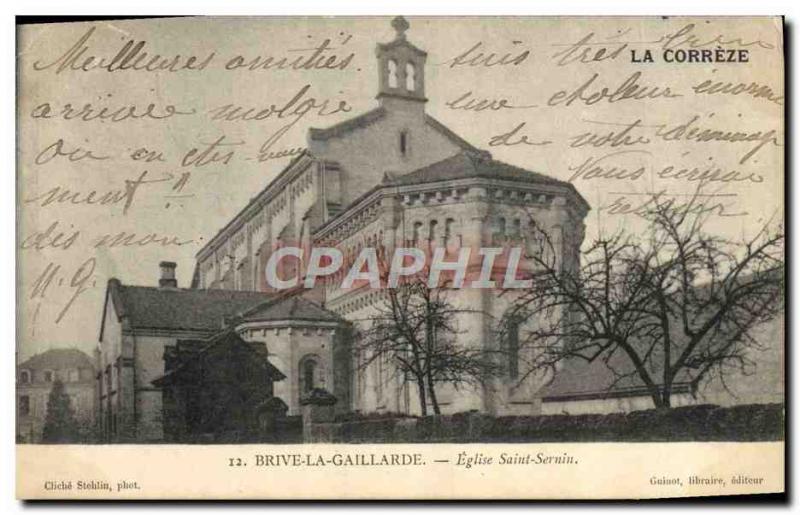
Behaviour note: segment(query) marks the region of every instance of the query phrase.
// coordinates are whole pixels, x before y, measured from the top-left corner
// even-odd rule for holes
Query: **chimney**
[[[160,272],[159,287],[166,288],[177,288],[177,281],[175,276],[176,262],[162,261],[159,266],[160,266]]]

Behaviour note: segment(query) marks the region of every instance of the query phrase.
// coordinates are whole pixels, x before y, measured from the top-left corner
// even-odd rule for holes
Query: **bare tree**
[[[374,307],[374,314],[361,321],[361,326],[354,345],[357,367],[362,373],[372,365],[385,363],[390,374],[416,386],[421,413],[427,416],[429,403],[435,415],[441,413],[436,388],[447,383],[458,388],[468,385],[479,386],[502,371],[492,351],[482,348],[479,340],[470,341],[458,327],[458,318],[472,311],[455,307],[448,299],[449,290],[444,279],[440,285],[433,287],[428,284],[428,266],[418,273],[404,278],[396,287],[383,289],[383,298]]]
[[[563,266],[546,231],[531,220],[536,243],[526,256],[535,272],[532,286],[520,294],[508,316],[534,316],[537,324],[523,335],[523,344],[532,350],[528,370],[556,369],[557,364],[566,360],[602,361],[614,375],[612,387],[624,380],[637,380],[646,387],[656,407],[670,407],[675,383],[688,383],[694,393],[700,384],[716,376],[725,386],[725,378],[730,372],[753,373],[754,364],[749,357],[750,351],[764,349],[752,333],[759,326],[782,313],[784,284],[783,233],[766,225],[751,239],[733,242],[707,233],[703,228],[710,216],[688,203],[685,208],[675,209],[666,203],[653,202],[653,208],[645,216],[650,228],[643,236],[621,233],[593,240],[583,252],[579,266]]]

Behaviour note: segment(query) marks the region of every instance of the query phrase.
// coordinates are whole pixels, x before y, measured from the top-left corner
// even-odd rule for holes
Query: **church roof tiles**
[[[138,329],[216,331],[220,329],[224,318],[230,317],[262,303],[274,296],[267,293],[213,289],[209,290],[136,286],[123,285],[116,279],[110,279],[108,286],[107,295],[111,295],[114,308],[118,317],[127,319],[131,328]]]
[[[338,316],[312,301],[301,297],[259,292],[213,289],[207,290],[151,287],[122,285],[117,279],[110,279],[107,290],[118,318],[126,318],[130,327],[134,329],[177,331],[195,331],[211,333],[218,331],[228,322],[241,321],[277,321],[294,320],[336,322],[341,320]]]
[[[607,363],[603,358],[598,358],[591,362],[578,358],[567,359],[556,373],[552,381],[542,389],[541,394],[544,402],[549,402],[606,399],[636,396],[648,396],[649,392],[626,358],[620,354],[614,354]],[[685,378],[680,378],[673,385],[673,392],[678,393],[689,392],[689,385]],[[649,370],[653,377],[657,377],[661,370]]]
[[[313,140],[326,140],[332,138],[341,136],[356,129],[363,128],[368,126],[385,117],[387,113],[386,108],[379,107],[329,127],[325,128],[309,128],[309,137]]]
[[[238,348],[250,353],[263,366],[265,370],[274,381],[284,380],[286,376],[268,360],[269,352],[263,342],[247,342],[232,330],[224,330],[212,336],[204,342],[198,342],[203,346],[195,352],[187,353],[176,366],[157,379],[153,380],[153,384],[160,387],[165,386],[180,380],[181,375],[201,359],[209,359],[213,362],[223,361],[226,354]]]
[[[29,358],[19,365],[20,369],[38,370],[41,369],[75,369],[84,368],[93,369],[94,367],[90,358],[83,352],[74,348],[55,348],[39,353]]]
[[[342,321],[336,314],[305,298],[297,296],[271,301],[268,301],[242,314],[245,321],[273,321],[294,320],[336,322]]]
[[[490,153],[483,151],[472,152],[466,151],[403,175],[393,175],[387,176],[386,181],[393,185],[404,185],[421,184],[470,178],[479,178],[520,182],[562,187],[572,192],[588,209],[588,205],[572,184],[543,174],[531,171],[492,159]]]
[[[493,179],[508,180],[558,185],[568,184],[545,175],[523,169],[494,160],[487,152],[462,152],[442,160],[403,175],[394,176],[392,182],[396,184],[417,184],[477,177]]]

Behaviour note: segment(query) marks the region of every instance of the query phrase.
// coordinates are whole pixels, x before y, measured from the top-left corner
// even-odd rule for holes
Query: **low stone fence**
[[[727,407],[704,405],[679,407],[663,410],[650,410],[600,415],[489,416],[473,412],[442,416],[416,417],[391,416],[382,418],[378,416],[361,417],[350,415],[351,420],[331,419],[304,424],[304,441],[310,442],[373,443],[493,442],[500,443],[523,442],[587,442],[610,441],[642,442],[665,441],[773,441],[784,439],[784,407],[781,403]]]

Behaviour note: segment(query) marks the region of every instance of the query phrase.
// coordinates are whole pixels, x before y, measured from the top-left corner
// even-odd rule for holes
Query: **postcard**
[[[784,493],[785,410],[784,335],[785,275],[783,18],[777,17],[391,17],[192,17],[20,23],[17,44],[17,261],[16,424],[17,496],[22,499],[628,499]]]

